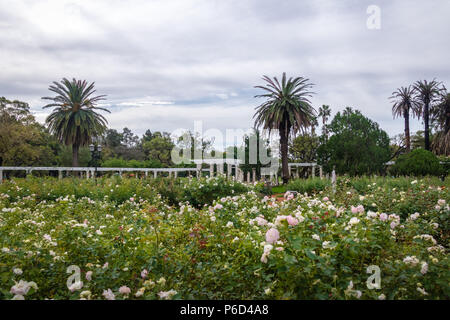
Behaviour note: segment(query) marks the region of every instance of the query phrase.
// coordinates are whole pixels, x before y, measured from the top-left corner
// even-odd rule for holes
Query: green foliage
[[[438,158],[440,162],[442,167],[443,167],[444,173],[445,175],[449,175],[450,173],[450,156],[439,156]]]
[[[306,134],[301,134],[294,138],[289,148],[290,158],[293,162],[305,162],[310,163],[316,161],[317,154],[317,150],[319,146],[319,137]]]
[[[63,145],[60,145],[59,151],[57,156],[58,166],[69,167],[73,166],[72,165],[72,147]],[[91,153],[88,147],[81,147],[79,150],[79,154],[78,158],[79,164],[82,167],[88,167],[90,163],[91,159]]]
[[[343,112],[338,112],[332,121],[329,127],[331,135],[329,139],[318,148],[318,162],[324,166],[325,171],[331,172],[335,166],[337,174],[349,174],[353,176],[366,174],[381,173],[384,169],[384,165],[389,159],[390,155],[389,138],[386,132],[379,128],[378,124],[362,115],[360,111],[348,108]]]
[[[102,162],[102,167],[113,168],[159,168],[163,167],[161,163],[159,161],[155,160],[147,160],[143,161],[133,160],[127,160],[115,158],[111,158],[106,160]]]
[[[220,196],[209,205],[196,207],[186,202],[172,207],[161,194],[163,190],[202,189],[217,190],[218,184],[228,183],[220,177],[200,180],[178,179],[143,179],[101,178],[97,180],[37,178],[6,180],[0,187],[0,280],[0,299],[12,299],[14,295],[11,290],[20,280],[35,282],[36,286],[23,295],[25,299],[105,299],[104,291],[110,289],[117,299],[164,299],[164,293],[171,292],[172,299],[328,299],[332,300],[363,299],[449,299],[450,262],[447,250],[449,243],[449,179],[442,186],[439,179],[414,180],[405,178],[339,178],[335,194],[326,189],[315,196],[300,195],[282,202],[259,196],[252,190],[239,194],[232,187],[227,195]],[[82,287],[69,290],[66,284],[69,275],[66,268],[71,265],[80,266]],[[367,267],[377,265],[381,271],[381,289],[368,289],[366,283],[369,276]],[[419,213],[399,218],[398,207],[420,201]],[[269,245],[265,235],[270,228],[278,229],[279,239]],[[356,179],[361,188],[367,182],[364,195],[352,188]],[[122,285],[131,289],[130,295],[119,292]],[[390,187],[390,183],[401,186],[402,190]],[[389,213],[382,219],[383,212]]]
[[[187,201],[192,205],[199,208],[206,204],[211,204],[216,199],[230,195],[237,195],[247,191],[247,187],[242,183],[232,180],[227,179],[221,175],[217,177],[203,177],[199,179],[185,180],[180,180],[181,184],[180,186],[182,190],[181,192],[182,196],[180,200],[184,202]]]
[[[55,144],[56,141],[51,137],[44,127],[37,123],[31,112],[28,104],[20,101],[10,101],[3,97],[0,97],[0,166],[28,166],[44,164],[55,165],[57,160],[55,154],[58,148]]]
[[[396,176],[403,175],[422,176],[429,175],[433,175],[437,176],[442,175],[444,171],[443,167],[439,164],[439,160],[432,152],[422,149],[416,149],[411,152],[400,156],[399,156],[394,165],[390,168],[389,172]]]
[[[167,166],[172,164],[171,157],[171,152],[174,146],[174,144],[171,139],[169,135],[156,135],[154,134],[151,140],[143,143],[143,148],[147,155],[148,159],[158,161],[163,164]]]
[[[311,178],[307,179],[299,179],[292,181],[288,184],[286,189],[292,191],[296,191],[300,193],[315,194],[325,190],[325,189],[331,185],[331,184],[330,180],[326,179],[314,178]]]

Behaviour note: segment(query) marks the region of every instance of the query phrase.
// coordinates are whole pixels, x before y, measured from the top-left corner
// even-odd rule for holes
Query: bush
[[[362,299],[386,300],[449,299],[450,260],[448,254],[450,179],[443,182],[436,178],[414,179],[392,179],[393,183],[407,189],[400,191],[387,186],[390,178],[368,178],[360,180],[359,187],[367,182],[365,195],[356,193],[348,176],[341,178],[334,194],[328,189],[319,196],[299,196],[279,201],[262,197],[248,186],[219,177],[204,179],[125,179],[116,177],[97,179],[41,179],[35,178],[6,180],[0,186],[0,299],[102,299],[114,296],[115,300],[132,299],[162,299],[167,298],[195,300],[329,299],[334,300]],[[207,198],[208,190],[222,196],[208,206],[197,208],[186,202],[179,207],[171,206],[161,197],[164,187],[168,192],[188,190],[186,194]],[[381,288],[377,290],[369,289],[367,267],[377,265],[382,273]],[[66,270],[71,265],[80,267],[80,284],[67,288],[68,278],[75,280]],[[418,211],[406,219],[399,218],[402,206],[407,212]],[[311,179],[293,181],[306,186],[321,182]],[[121,292],[124,286],[131,290],[131,295]],[[247,188],[251,190],[236,196],[236,192]]]
[[[211,204],[214,200],[231,195],[237,195],[248,191],[247,186],[237,181],[229,180],[221,176],[216,177],[212,177],[188,180],[190,179],[180,179],[182,191],[181,201],[187,201],[195,207],[199,208],[206,204]]]
[[[287,190],[292,191],[296,191],[300,193],[305,193],[312,194],[317,193],[321,191],[324,191],[328,186],[332,186],[330,180],[326,179],[314,178],[310,178],[312,179],[298,179],[290,182],[287,186]]]
[[[430,175],[438,176],[444,173],[443,167],[440,165],[439,160],[432,152],[422,149],[416,149],[409,153],[401,155],[397,160],[395,164],[390,168],[390,173],[396,176],[403,175],[421,176]]]
[[[105,160],[102,164],[102,167],[113,168],[160,168],[163,166],[162,165],[159,161],[155,160],[147,160],[143,161],[133,160],[126,160],[118,158],[113,158]]]

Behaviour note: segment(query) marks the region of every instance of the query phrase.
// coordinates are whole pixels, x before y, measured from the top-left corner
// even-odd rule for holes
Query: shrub
[[[331,184],[330,180],[317,178],[313,178],[309,179],[298,179],[290,182],[287,186],[287,190],[294,191],[296,191],[300,193],[305,193],[312,194],[317,193],[321,191],[324,191],[327,187],[331,186]]]
[[[231,195],[236,195],[248,191],[247,186],[237,181],[229,180],[221,176],[216,177],[212,177],[188,180],[190,179],[179,179],[182,183],[182,201],[189,201],[189,203],[198,208],[202,207],[205,204],[211,204],[213,200]]]
[[[397,160],[395,164],[391,168],[389,172],[396,176],[403,175],[421,176],[430,175],[438,176],[444,173],[443,169],[439,162],[439,160],[432,152],[422,149],[416,149],[409,153],[401,155]]]
[[[162,165],[159,161],[155,160],[148,160],[142,161],[134,160],[126,160],[118,158],[113,158],[105,160],[102,164],[102,167],[115,168],[160,168],[163,166]]]

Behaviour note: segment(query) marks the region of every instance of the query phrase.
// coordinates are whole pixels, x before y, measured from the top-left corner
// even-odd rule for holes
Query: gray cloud
[[[40,109],[45,104],[39,98],[48,94],[48,84],[63,77],[75,77],[95,81],[99,93],[107,94],[112,113],[107,115],[112,127],[120,129],[126,126],[141,135],[146,129],[171,131],[180,127],[192,128],[194,120],[203,120],[206,128],[251,128],[254,108],[260,101],[252,97],[258,92],[252,87],[261,83],[261,75],[280,76],[284,70],[290,75],[300,75],[310,78],[315,85],[314,105],[329,104],[335,112],[347,106],[356,107],[376,121],[391,135],[403,132],[402,121],[391,119],[391,106],[387,98],[397,87],[407,85],[417,80],[436,78],[448,84],[450,79],[448,56],[450,45],[448,39],[450,2],[444,0],[430,1],[329,1],[321,0],[299,1],[251,0],[243,1],[196,0],[144,1],[32,1],[0,0],[0,95],[29,102],[41,122],[47,114]],[[381,8],[381,30],[368,30],[366,8],[373,3]],[[412,130],[421,129],[421,124],[413,119]]]

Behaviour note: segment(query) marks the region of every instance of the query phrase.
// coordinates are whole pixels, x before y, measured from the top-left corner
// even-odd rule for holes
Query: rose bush
[[[449,185],[434,180],[403,180],[396,185],[394,180],[365,179],[365,188],[355,189],[355,180],[340,178],[334,194],[330,187],[314,194],[286,195],[283,202],[261,195],[248,186],[219,177],[164,182],[164,189],[156,180],[108,178],[99,179],[97,186],[93,180],[34,178],[5,181],[0,187],[0,299],[407,299],[449,299],[450,262],[448,257]],[[366,268],[376,265],[381,272],[381,288],[369,289],[366,283],[369,275]],[[162,193],[180,186],[186,191],[176,192],[172,200]]]

